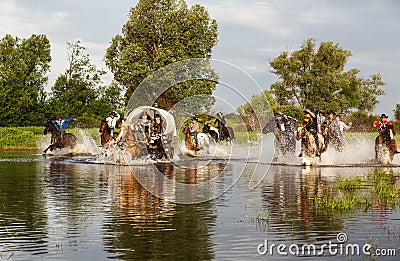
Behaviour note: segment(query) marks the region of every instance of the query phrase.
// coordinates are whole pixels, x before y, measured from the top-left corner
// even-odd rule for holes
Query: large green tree
[[[377,102],[377,96],[384,93],[379,87],[383,84],[379,74],[371,76],[371,79],[364,79],[358,76],[359,69],[353,68],[347,71],[344,70],[351,53],[333,42],[322,42],[317,50],[315,43],[315,39],[310,38],[303,43],[300,49],[291,53],[286,51],[281,53],[278,57],[269,62],[273,73],[279,77],[280,81],[276,82],[271,85],[271,91],[281,104],[297,104],[302,108],[344,111],[356,108],[369,111],[373,110]]]
[[[52,117],[59,113],[67,117],[76,117],[80,126],[92,126],[98,123],[100,119],[106,117],[111,110],[119,109],[121,104],[121,95],[122,89],[115,81],[108,86],[102,86],[101,77],[106,72],[97,69],[95,65],[90,60],[90,56],[86,53],[86,49],[79,41],[71,43],[67,43],[68,66],[65,71],[57,79],[52,89],[51,96],[49,103],[50,110],[49,111],[52,115],[47,116]]]
[[[46,84],[48,79],[47,74],[50,68],[49,64],[51,60],[50,49],[50,43],[45,35],[32,35],[30,38],[24,39],[7,35],[0,40],[0,126],[21,126],[38,125],[43,117],[44,110],[43,103],[45,99],[44,85]]]
[[[373,111],[375,107],[379,102],[377,97],[385,94],[385,92],[379,87],[385,85],[380,74],[373,74],[375,75],[371,75],[369,79],[362,79],[360,87],[360,101],[358,107],[360,111],[368,112],[372,112]]]
[[[209,59],[212,53],[212,49],[217,43],[217,22],[209,16],[208,12],[203,6],[196,4],[189,8],[184,0],[139,0],[138,4],[130,10],[129,20],[124,24],[121,35],[114,36],[110,45],[107,50],[105,59],[107,65],[114,74],[114,79],[127,88],[126,96],[128,100],[139,84],[156,70],[174,62],[192,58],[202,58]],[[216,82],[210,81],[193,80],[193,81],[176,84],[160,96],[157,101],[160,107],[168,109],[181,100],[193,95],[202,94],[210,95],[216,86]],[[169,79],[180,76],[179,74],[190,72],[193,68],[177,68],[164,77]]]

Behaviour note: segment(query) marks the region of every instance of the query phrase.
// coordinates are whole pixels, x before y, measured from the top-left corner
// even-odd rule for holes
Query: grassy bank
[[[43,137],[43,127],[2,127],[0,130],[0,149],[37,149],[37,145],[36,143],[39,139]]]
[[[6,150],[10,149],[15,150],[35,150],[39,149],[37,143],[46,137],[43,134],[44,127],[0,127],[0,150]],[[88,134],[97,141],[99,138],[99,133],[97,128],[92,128],[88,129],[83,129],[84,132]],[[67,131],[79,136],[80,129],[69,129]],[[47,135],[50,136],[50,134]]]

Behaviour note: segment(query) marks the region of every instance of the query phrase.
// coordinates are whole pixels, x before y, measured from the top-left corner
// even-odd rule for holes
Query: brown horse
[[[113,137],[112,137],[110,133],[110,129],[106,121],[102,120],[99,129],[100,134],[101,132],[101,145],[103,146],[110,142],[114,137],[115,140],[119,135],[119,133],[118,132],[114,132]]]
[[[318,147],[315,141],[315,139],[311,132],[307,131],[305,126],[300,126],[297,130],[296,139],[299,140],[301,139],[301,146],[302,164],[305,165],[311,165],[315,163],[316,152],[323,152],[325,147],[324,142],[324,137],[320,134],[318,132]]]
[[[125,124],[121,126],[121,137],[119,137],[121,144],[125,150],[129,152],[131,155],[133,159],[137,159],[140,156],[145,154],[146,145],[146,141],[144,139],[143,141],[137,140],[130,127],[128,124]]]
[[[47,121],[45,125],[44,134],[45,135],[46,135],[50,132],[52,134],[51,139],[51,143],[44,151],[45,154],[50,148],[50,151],[53,151],[55,149],[68,148],[73,149],[76,145],[76,140],[77,140],[76,136],[70,133],[65,133],[64,135],[63,142],[61,142],[61,134],[60,132],[54,125],[51,121]]]
[[[397,149],[397,144],[395,138],[395,133],[393,127],[386,127],[379,131],[379,136],[376,137],[375,142],[375,157],[380,163],[385,164],[389,164],[392,162]]]
[[[185,125],[182,130],[182,133],[186,134],[185,135],[185,145],[188,151],[194,151],[194,154],[197,154],[197,151],[205,148],[207,153],[209,153],[210,139],[205,133],[198,133],[197,135],[198,145],[196,149],[196,143],[194,139],[194,136],[191,135],[188,125]]]

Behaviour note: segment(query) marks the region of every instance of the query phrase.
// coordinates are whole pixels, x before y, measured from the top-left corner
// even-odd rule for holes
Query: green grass
[[[37,143],[37,142],[46,137],[43,134],[44,127],[0,127],[0,150],[35,150],[39,149]],[[69,129],[66,131],[79,136],[81,130],[82,130],[88,134],[97,141],[99,140],[99,135],[98,128],[90,128],[88,129]],[[47,135],[50,136],[50,134]]]
[[[37,149],[36,141],[43,137],[43,133],[44,127],[2,127],[0,130],[0,149]]]
[[[374,206],[387,207],[394,209],[400,207],[400,188],[397,187],[399,176],[390,172],[378,171],[377,170],[364,177],[355,177],[337,180],[335,185],[330,187],[322,197],[315,196],[312,200],[311,204],[315,211],[320,211],[346,213],[358,210],[362,210],[366,211]]]

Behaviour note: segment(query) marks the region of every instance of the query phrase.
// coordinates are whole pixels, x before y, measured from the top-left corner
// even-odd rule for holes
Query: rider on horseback
[[[195,142],[196,150],[198,149],[198,142],[197,135],[199,131],[199,127],[198,122],[196,118],[193,118],[191,123],[190,124],[189,129],[190,133],[193,137]]]
[[[110,132],[111,137],[113,137],[114,133],[114,128],[116,127],[116,123],[117,121],[120,117],[120,116],[117,112],[113,111],[114,112],[111,112],[109,117],[106,118],[106,121],[108,125]]]
[[[277,112],[276,114],[275,112],[275,122],[277,127],[281,132],[285,132],[286,128],[285,127],[286,120],[283,119],[283,115],[284,116],[281,112]],[[286,117],[285,115],[285,119],[287,119]]]
[[[219,132],[219,140],[222,140],[222,136],[224,127],[225,127],[226,123],[225,119],[222,113],[223,112],[218,112],[214,124],[217,123],[217,127]]]
[[[138,121],[144,131],[145,134],[147,139],[149,139],[151,127],[152,118],[148,114],[146,111],[143,111],[141,116],[140,117]]]
[[[55,120],[52,120],[52,123],[55,124],[60,132],[60,137],[59,146],[62,147],[63,147],[64,141],[65,130],[66,130],[68,124],[71,123],[76,120],[75,118],[71,118],[67,119],[63,118],[61,114],[58,114]]]
[[[306,117],[303,122],[303,125],[306,129],[309,132],[313,135],[315,142],[317,148],[319,147],[318,144],[318,129],[316,117],[314,113],[310,110],[308,109],[304,109],[303,112],[304,113]],[[321,154],[321,152],[317,149],[316,154],[316,156],[320,156]],[[299,157],[303,156],[302,155],[302,153],[300,153]]]
[[[381,134],[386,130],[386,128],[390,129],[392,130],[392,134],[391,139],[393,143],[396,155],[398,153],[400,153],[400,151],[398,151],[397,142],[395,135],[393,124],[389,121],[387,120],[388,116],[385,114],[381,114],[380,119],[382,119],[378,122],[374,122],[374,126],[378,129],[378,133]],[[379,142],[382,143],[382,137],[380,134],[379,138]]]

